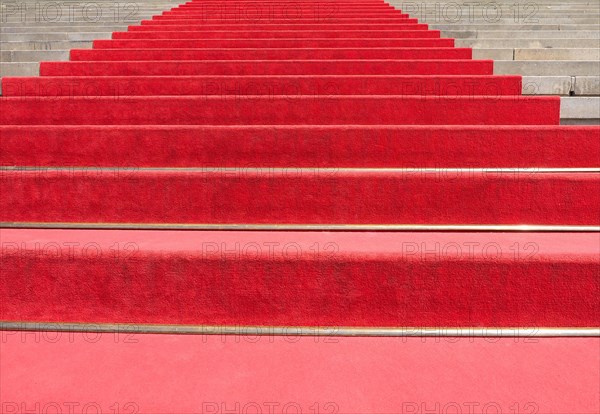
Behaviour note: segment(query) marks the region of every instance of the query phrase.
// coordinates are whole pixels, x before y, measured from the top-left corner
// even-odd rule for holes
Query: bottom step
[[[600,241],[597,233],[455,233],[181,231],[71,230],[3,229],[0,295],[1,307],[0,321],[216,325],[371,327],[595,327],[600,319],[599,291]]]
[[[332,338],[266,337],[104,334],[72,334],[52,332],[2,332],[2,413],[154,413],[265,414],[400,413],[404,414],[481,413],[567,413],[590,414],[600,412],[600,378],[597,371],[600,361],[600,338]]]

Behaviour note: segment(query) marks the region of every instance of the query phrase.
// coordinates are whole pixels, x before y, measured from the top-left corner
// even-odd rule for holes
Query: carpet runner
[[[559,97],[521,96],[521,76],[494,76],[492,61],[472,59],[472,53],[380,0],[303,1],[296,3],[193,0],[104,40],[95,41],[92,50],[72,50],[69,62],[42,62],[39,77],[3,78],[0,105],[2,259],[0,293],[2,321],[75,323],[376,327],[598,327],[600,284],[600,127],[561,127]]]

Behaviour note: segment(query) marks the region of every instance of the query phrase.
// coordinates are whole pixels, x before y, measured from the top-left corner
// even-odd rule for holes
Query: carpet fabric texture
[[[494,75],[492,60],[475,60],[469,48],[455,48],[455,41],[380,0],[299,1],[290,8],[276,2],[257,2],[250,11],[246,2],[194,0],[114,34],[111,39],[94,41],[91,50],[72,50],[68,62],[41,62],[40,77],[3,77],[0,104],[0,220],[4,223],[1,252],[0,319],[6,321],[218,325],[401,327],[595,327],[600,325],[600,236],[596,230],[600,223],[600,127],[560,126],[560,99],[552,96],[523,96],[521,76]],[[525,225],[576,226],[556,232],[522,232],[282,231],[277,225]],[[273,225],[268,231],[226,231],[144,230],[143,225]],[[110,224],[113,230],[65,229],[70,226]]]
[[[478,326],[497,327],[594,326],[600,316],[598,273],[598,239],[596,234],[492,233],[254,232],[83,230],[7,230],[3,231],[4,253],[2,264],[2,319],[25,320],[213,325],[322,326]]]

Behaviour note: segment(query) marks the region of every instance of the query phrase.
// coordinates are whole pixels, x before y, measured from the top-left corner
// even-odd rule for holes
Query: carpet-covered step
[[[269,28],[268,25],[253,26],[241,28],[230,25],[228,29],[214,25],[209,27],[192,25],[166,26],[159,25],[133,26],[139,28],[138,30],[129,30],[125,32],[117,31],[112,34],[112,38],[116,39],[147,38],[206,38],[212,35],[212,33],[235,33],[235,37],[248,36],[255,34],[270,38],[277,38],[273,34],[285,33],[314,32],[321,38],[323,33],[328,34],[332,33],[334,34],[349,33],[348,38],[356,38],[356,33],[363,33],[367,32],[374,33],[395,33],[407,31],[428,31],[427,25],[417,24],[403,24],[399,25],[388,25],[392,27],[382,27],[378,29],[364,25],[341,25],[344,27],[320,25],[303,25],[299,27],[294,27],[294,25],[274,25],[278,28]]]
[[[191,60],[297,60],[306,59],[310,60],[367,59],[426,59],[430,60],[465,59],[472,59],[472,50],[468,48],[453,48],[449,47],[441,48],[407,48],[304,48],[300,49],[292,48],[237,48],[223,49],[219,48],[209,49],[120,49],[72,50],[70,56],[72,61],[149,61],[168,60],[172,61]]]
[[[401,11],[390,7],[369,6],[349,7],[342,6],[338,7],[334,6],[320,9],[322,8],[300,5],[294,8],[290,8],[286,9],[274,7],[263,7],[259,3],[258,7],[239,7],[223,8],[207,6],[205,7],[178,7],[163,11],[161,15],[169,16],[174,15],[189,15],[209,18],[234,17],[232,16],[243,18],[269,16],[289,19],[294,18],[311,18],[318,17],[331,19],[344,16],[352,16],[361,15],[365,16],[374,15],[387,15],[392,14],[396,15],[409,16]]]
[[[3,193],[0,203],[0,222],[116,223],[251,224],[282,224],[358,225],[367,224],[453,225],[553,225],[598,226],[600,222],[600,170],[596,169],[590,172],[541,170],[537,168],[500,170],[486,169],[385,169],[303,168],[203,167],[186,169],[168,168],[142,168],[129,164],[117,168],[63,167],[2,168],[1,181]]]
[[[104,124],[119,125],[287,125],[408,125],[412,124],[429,125],[555,125],[559,123],[560,97],[506,96],[483,97],[479,96],[369,96],[330,95],[326,96],[180,96],[142,97],[5,97],[0,102],[0,125],[100,125]]]
[[[0,309],[0,319],[27,322],[62,322],[151,324],[369,327],[595,327],[600,316],[598,261],[600,250],[597,234],[575,233],[424,233],[306,232],[124,231],[3,229],[0,294],[3,305]]]
[[[231,10],[236,11],[248,11],[252,10],[256,11],[279,12],[286,12],[290,15],[296,15],[300,12],[311,11],[346,11],[359,9],[360,10],[389,10],[400,11],[389,4],[384,2],[363,2],[359,3],[341,2],[333,2],[329,1],[323,2],[296,2],[292,3],[282,2],[246,2],[242,1],[228,2],[214,2],[186,3],[171,8],[170,10],[183,10],[227,12]]]
[[[261,1],[252,2],[244,1],[214,1],[186,2],[175,6],[174,8],[197,8],[201,9],[210,7],[225,8],[230,6],[235,7],[240,7],[257,8],[263,6],[273,8],[286,8],[293,9],[302,7],[321,8],[331,7],[356,8],[393,8],[389,3],[381,1],[362,1],[358,2],[350,1],[333,1],[329,0],[317,2],[318,1],[299,1],[291,3],[282,1]]]
[[[493,75],[493,60],[463,60],[296,60],[230,61],[106,61],[84,62],[40,62],[40,76],[147,76],[220,75],[386,75]]]
[[[240,1],[188,2],[174,5],[172,9],[181,10],[211,10],[228,12],[231,11],[251,11],[268,12],[270,11],[287,12],[291,15],[295,12],[329,10],[335,11],[338,10],[365,9],[390,10],[401,11],[386,2],[372,1],[353,2],[343,1],[331,1],[318,2],[313,1],[283,2],[260,1],[254,2]]]
[[[132,39],[232,39],[246,38],[255,39],[263,38],[267,39],[282,38],[298,39],[311,38],[406,38],[440,38],[440,31],[436,30],[422,30],[324,30],[318,31],[314,30],[274,31],[262,31],[258,30],[250,31],[194,31],[182,32],[178,31],[168,32],[159,31],[155,32],[114,32],[112,35],[113,39],[121,40]],[[94,46],[99,44],[103,45],[107,45],[111,44],[111,40],[95,40]]]
[[[354,5],[363,4],[390,4],[382,0],[327,0],[323,1],[303,0],[298,2],[300,4],[325,4],[323,5],[332,4]],[[193,0],[181,4],[197,5],[212,4],[249,4],[242,0],[233,1],[227,0],[206,1],[202,0]],[[284,5],[288,4],[281,0],[260,0],[255,3],[262,4],[274,4],[272,5],[280,4]]]
[[[333,11],[329,13],[295,13],[292,15],[286,15],[283,13],[265,13],[255,12],[247,14],[241,13],[222,14],[198,11],[190,10],[184,10],[168,11],[152,16],[152,20],[158,17],[164,18],[185,19],[204,19],[208,21],[248,20],[255,20],[262,21],[267,19],[267,21],[274,20],[295,20],[299,19],[326,20],[335,21],[339,19],[366,18],[384,18],[388,17],[397,18],[409,18],[409,14],[404,14],[396,10],[376,11],[378,10]]]
[[[147,325],[114,325],[104,332],[97,332],[106,325],[34,324],[28,326],[38,332],[20,331],[24,325],[18,322],[3,332],[2,348],[3,396],[5,413],[22,414],[21,407],[39,408],[84,406],[105,407],[117,406],[141,413],[267,414],[315,413],[352,413],[397,413],[401,409],[406,413],[422,414],[420,401],[443,401],[438,405],[429,403],[429,407],[457,407],[454,412],[463,413],[473,407],[503,407],[527,407],[542,413],[600,413],[598,362],[600,355],[600,337],[544,338],[538,336],[546,330],[537,328],[489,329],[459,329],[464,338],[441,337],[457,331],[452,329],[400,328],[402,336],[423,333],[431,337],[342,337],[340,328],[256,327],[215,327],[213,336],[209,327],[188,327],[190,335],[181,335],[182,326],[158,326],[156,332],[174,332],[153,334]],[[82,332],[55,332],[59,329],[78,329]],[[297,337],[301,331],[310,332],[312,337]],[[530,396],[544,396],[530,403]],[[437,380],[452,375],[452,380]]]
[[[451,126],[173,126],[0,126],[0,166],[158,167],[329,167],[360,167],[381,168],[385,167],[424,168],[512,168],[527,167],[534,171],[543,168],[598,168],[600,164],[600,127],[591,127]]]
[[[300,12],[311,11],[334,11],[338,10],[343,11],[358,9],[379,10],[391,10],[400,11],[389,4],[384,2],[361,2],[357,3],[349,2],[330,2],[332,1],[321,2],[303,1],[291,3],[283,2],[267,2],[261,1],[257,2],[237,1],[233,2],[228,1],[224,2],[214,2],[184,3],[171,8],[170,10],[186,10],[223,12],[236,11],[247,11],[284,12],[296,15]]]
[[[318,5],[295,3],[282,6],[278,5],[258,4],[246,3],[246,5],[240,4],[233,4],[224,6],[216,5],[182,5],[162,12],[163,15],[178,14],[182,14],[187,13],[208,18],[217,18],[234,17],[241,18],[274,17],[291,19],[294,18],[311,18],[334,19],[341,16],[363,13],[368,14],[387,14],[392,13],[406,15],[400,10],[387,5]]]
[[[487,75],[479,76],[393,76],[389,75],[371,76],[367,75],[355,76],[303,76],[294,75],[290,76],[226,76],[118,77],[105,76],[99,77],[6,77],[2,79],[3,96],[102,96],[211,95],[221,96],[230,95],[281,95],[285,96],[354,95],[434,95],[438,96],[455,95],[479,95],[492,96],[521,94],[522,84],[521,77],[508,75],[500,76]],[[168,55],[167,51],[157,50],[156,54]]]
[[[221,48],[225,49],[236,48],[356,48],[436,47],[454,47],[454,39],[434,38],[305,38],[277,38],[273,39],[261,38],[241,38],[215,39],[140,39],[112,40],[108,43],[97,43],[93,49],[113,49],[117,48],[136,49],[209,48]]]
[[[280,1],[275,2],[261,1],[257,2],[237,1],[211,2],[188,2],[175,6],[171,10],[187,9],[206,10],[228,10],[229,6],[237,10],[244,10],[244,8],[252,9],[256,10],[262,7],[268,8],[268,10],[280,10],[285,9],[290,12],[298,10],[310,9],[311,10],[325,10],[332,8],[347,10],[356,9],[386,9],[399,10],[385,2],[360,2],[332,1],[328,0],[323,2],[307,1],[300,1],[291,3]]]
[[[181,6],[162,11],[161,15],[191,15],[209,18],[235,17],[242,18],[261,17],[266,16],[290,19],[295,18],[312,18],[316,17],[333,19],[337,17],[349,15],[379,15],[396,14],[408,16],[400,10],[388,6],[366,5],[351,7],[333,5],[328,7],[321,8],[310,5],[297,4],[291,7],[283,7],[264,6],[259,4],[254,7],[250,7],[232,5],[232,7],[214,7],[209,5],[197,7],[188,6],[190,7]]]
[[[175,32],[180,31],[213,31],[236,30],[238,31],[265,30],[279,31],[284,30],[332,30],[426,30],[429,25],[420,23],[366,24],[359,23],[351,24],[338,24],[334,25],[314,23],[301,25],[295,24],[221,24],[217,25],[199,24],[166,25],[158,24],[148,24],[152,21],[144,21],[147,23],[143,25],[128,26],[127,30],[132,32],[147,31],[171,31]],[[121,27],[116,27],[114,31],[122,29]]]
[[[338,18],[334,20],[320,19],[316,18],[310,19],[269,19],[265,18],[259,19],[217,19],[189,18],[187,19],[179,17],[163,16],[153,16],[152,24],[161,25],[177,25],[186,24],[203,25],[201,24],[213,25],[222,23],[225,24],[232,24],[236,23],[245,25],[248,24],[296,24],[300,25],[324,23],[328,23],[333,25],[342,24],[353,24],[357,23],[364,24],[396,24],[419,23],[419,20],[415,18],[409,18],[396,15],[393,17],[377,18],[373,17],[353,18],[348,17]],[[145,22],[148,20],[143,20],[140,24],[150,24]]]

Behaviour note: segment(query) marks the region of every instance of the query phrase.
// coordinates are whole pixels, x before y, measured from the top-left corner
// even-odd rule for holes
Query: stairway
[[[103,40],[95,40],[92,50],[72,50],[69,62],[41,62],[40,77],[3,77],[0,103],[2,260],[1,320],[13,323],[151,324],[198,326],[293,326],[357,328],[503,327],[578,328],[581,334],[595,332],[599,319],[600,127],[559,127],[559,97],[521,95],[521,76],[493,74],[493,61],[472,59],[473,52],[380,0],[339,0],[322,3],[306,1],[289,6],[278,2],[189,2]]]
[[[139,24],[141,20],[149,18],[178,3],[167,0],[145,0],[141,2],[115,2],[104,0],[92,2],[79,2],[74,0],[54,1],[50,0],[30,1],[0,0],[0,78],[4,76],[37,76],[39,72],[39,61],[68,60],[70,48],[90,48],[94,39],[109,39],[114,31],[126,30],[129,24]]]
[[[495,74],[523,74],[523,93],[531,95],[562,95],[561,124],[598,124],[600,120],[600,6],[599,0],[561,2],[554,0],[545,0],[541,2],[517,2],[510,0],[499,0],[492,2],[458,2],[431,0],[415,1],[402,1],[397,0],[389,3],[441,32],[443,36],[456,38],[456,45],[460,47],[472,47],[475,59],[495,59]]]

